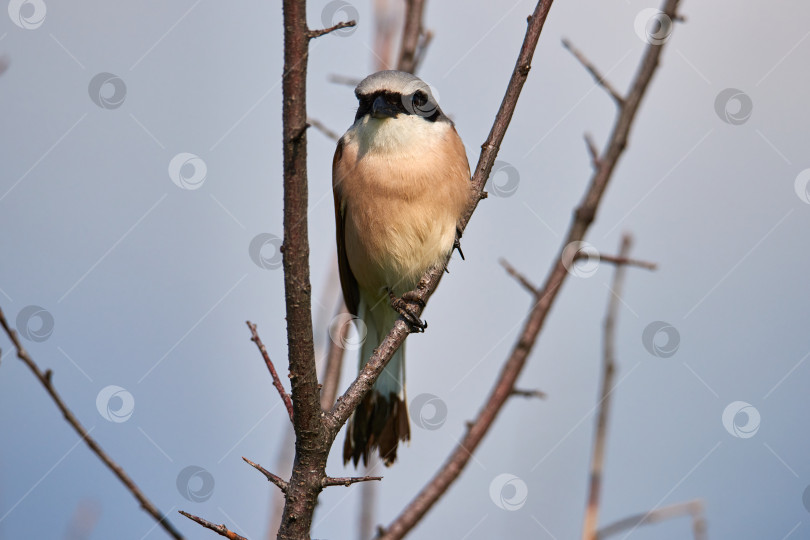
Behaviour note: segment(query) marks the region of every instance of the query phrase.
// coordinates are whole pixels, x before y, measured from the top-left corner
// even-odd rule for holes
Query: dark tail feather
[[[406,403],[394,393],[390,393],[387,398],[382,396],[376,389],[372,389],[365,397],[356,410],[349,422],[343,453],[344,465],[351,461],[357,466],[362,455],[364,465],[368,464],[369,455],[377,448],[380,456],[386,466],[390,466],[396,460],[399,441],[409,441],[410,435],[408,413]]]

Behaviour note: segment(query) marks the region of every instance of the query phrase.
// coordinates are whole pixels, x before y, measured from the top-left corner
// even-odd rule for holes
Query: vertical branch
[[[597,423],[595,429],[593,452],[591,462],[589,492],[583,527],[583,540],[596,540],[602,475],[610,400],[616,368],[615,359],[615,346],[616,324],[626,269],[625,264],[617,264],[610,292],[611,294],[604,325],[602,379],[598,407]],[[622,236],[619,258],[628,258],[632,240],[628,233]]]
[[[329,331],[330,340],[322,382],[320,405],[323,410],[329,410],[334,405],[340,378],[345,348],[343,344],[345,344],[352,322],[346,321],[335,330],[339,333],[333,336],[331,327]],[[340,306],[338,312],[338,317],[348,317],[348,312],[341,297]]]
[[[411,73],[416,70],[417,51],[420,39],[423,34],[423,15],[425,0],[406,0],[405,22],[403,32],[397,69]]]

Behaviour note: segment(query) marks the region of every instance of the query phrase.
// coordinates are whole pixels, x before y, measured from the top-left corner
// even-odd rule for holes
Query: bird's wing
[[[339,275],[345,303],[348,310],[352,315],[358,316],[359,292],[357,281],[351,269],[347,256],[345,244],[345,206],[342,195],[341,182],[346,171],[351,169],[346,164],[341,162],[344,144],[342,138],[338,144],[333,160],[333,189],[335,209],[337,250]]]

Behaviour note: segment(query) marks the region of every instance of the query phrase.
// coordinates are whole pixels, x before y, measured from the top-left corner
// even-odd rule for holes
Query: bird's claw
[[[426,321],[422,321],[418,316],[418,310],[425,308],[425,303],[415,292],[411,291],[404,293],[401,298],[396,297],[390,289],[388,292],[392,308],[396,311],[403,317],[410,328],[411,332],[418,333],[424,332],[428,325]]]

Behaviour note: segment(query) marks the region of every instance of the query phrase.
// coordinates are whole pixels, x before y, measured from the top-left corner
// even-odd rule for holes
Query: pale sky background
[[[242,455],[273,469],[289,422],[243,321],[254,320],[280,370],[285,371],[286,343],[282,270],[257,267],[249,253],[250,240],[263,233],[281,235],[281,10],[278,2],[82,2],[80,7],[48,1],[44,20],[31,3],[22,7],[28,30],[0,11],[0,53],[11,63],[0,79],[0,230],[0,304],[10,321],[30,330],[25,345],[93,436],[189,538],[216,538],[176,513],[185,509],[254,539],[266,538],[273,487],[240,459]],[[618,329],[618,371],[606,458],[601,525],[656,507],[698,498],[705,502],[709,538],[796,539],[810,537],[810,437],[807,430],[810,378],[808,203],[808,84],[810,3],[799,1],[764,2],[682,2],[686,24],[676,25],[587,242],[603,253],[615,253],[623,230],[635,234],[634,256],[660,264],[657,272],[629,269]],[[503,256],[535,282],[542,282],[591,173],[582,133],[589,130],[602,146],[614,119],[614,104],[559,42],[567,36],[624,91],[645,45],[633,28],[637,14],[658,4],[643,0],[557,1],[552,9],[500,158],[519,172],[518,190],[510,197],[491,197],[480,205],[464,237],[465,263],[456,258],[426,312],[430,330],[408,339],[408,398],[432,393],[448,410],[439,429],[413,428],[412,441],[380,484],[377,521],[387,525],[441,464],[488,393],[527,313],[531,299],[496,263]],[[576,538],[580,535],[599,375],[602,324],[613,268],[601,263],[591,277],[567,280],[519,383],[548,393],[547,400],[510,400],[462,476],[413,533],[412,538]],[[72,538],[69,525],[78,511],[98,515],[91,539],[167,537],[68,426],[44,390],[1,338],[0,389],[0,538]],[[534,2],[428,2],[426,21],[436,35],[419,74],[437,90],[443,110],[454,119],[474,166],[507,84]],[[320,38],[311,47],[308,112],[339,133],[351,124],[356,104],[351,88],[328,82],[330,73],[361,78],[373,70],[371,2],[350,0],[360,19],[356,32]],[[309,134],[311,263],[317,339],[323,345],[338,293],[329,279],[335,246],[330,171],[334,143],[313,129]],[[331,488],[322,495],[312,530],[315,538],[355,538],[360,488]],[[675,353],[654,357],[641,340],[645,328],[659,320],[679,334]],[[169,178],[170,161],[179,153],[194,153],[205,180],[184,190]],[[684,518],[633,530],[631,540],[689,538],[690,523]],[[729,124],[715,101],[729,87],[743,94],[728,104]],[[352,474],[339,460],[342,432],[327,471],[336,476]],[[90,82],[101,72],[118,77],[101,89],[90,99]],[[309,25],[319,28],[326,2],[310,2]],[[348,353],[343,386],[351,380],[356,358]],[[518,477],[501,489],[502,473]]]

